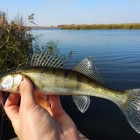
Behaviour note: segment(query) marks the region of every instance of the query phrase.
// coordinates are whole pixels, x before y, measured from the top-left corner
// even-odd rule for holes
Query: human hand
[[[42,107],[36,102],[34,94],[35,91],[32,84],[29,79],[25,78],[24,79],[19,86],[20,92],[20,94],[12,93],[11,92],[4,106],[4,108],[8,116],[11,121],[16,134],[20,138],[18,139],[25,140],[29,139],[36,140],[65,140],[78,140],[80,139],[75,125],[71,119],[65,112],[62,107],[58,96],[50,96],[50,101],[51,107],[47,107],[46,109]],[[21,95],[21,97],[20,108],[18,105],[19,99]],[[46,102],[45,100],[46,104],[48,104],[47,100]]]

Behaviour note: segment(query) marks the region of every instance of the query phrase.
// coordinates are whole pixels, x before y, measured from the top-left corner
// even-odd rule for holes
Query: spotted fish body
[[[0,79],[0,91],[18,92],[18,87],[21,81],[24,76],[28,77],[33,83],[36,89],[40,91],[42,94],[51,95],[72,95],[74,102],[77,106],[81,112],[85,112],[90,104],[90,100],[89,96],[92,96],[104,98],[112,101],[118,105],[124,114],[126,118],[132,127],[139,133],[140,133],[140,89],[135,89],[122,91],[118,91],[108,88],[103,85],[99,79],[98,74],[94,74],[98,71],[92,69],[90,61],[86,60],[88,65],[86,66],[87,68],[80,67],[80,65],[83,65],[83,62],[76,66],[73,70],[65,69],[59,67],[55,68],[46,66],[30,66],[22,69],[16,70],[12,72],[2,76]],[[95,78],[98,77],[97,79]]]
[[[27,76],[28,78],[32,80],[35,85],[36,88],[43,93],[47,94],[50,95],[48,94],[71,95],[80,95],[80,96],[84,95],[88,95],[93,96],[100,97],[104,98],[109,99],[117,103],[117,101],[120,102],[125,102],[127,98],[126,94],[123,92],[118,91],[107,88],[101,84],[94,80],[86,76],[81,73],[77,72],[73,70],[60,69],[56,68],[44,67],[33,66],[35,67],[28,67],[24,69],[18,70],[12,73],[15,74],[15,73]]]

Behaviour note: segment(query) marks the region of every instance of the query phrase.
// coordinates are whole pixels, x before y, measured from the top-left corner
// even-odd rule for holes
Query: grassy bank
[[[99,29],[103,30],[108,29],[106,30],[111,29],[109,30],[114,29],[140,29],[140,23],[136,23],[134,24],[100,24],[86,25],[64,25],[58,26],[62,29],[77,30],[84,30],[89,29],[94,30]]]
[[[12,21],[8,21],[4,12],[0,12],[0,19],[2,19],[0,23],[0,73],[3,73],[14,69],[19,67],[27,65],[29,62],[30,53],[32,49],[32,41],[35,39],[30,31],[30,29],[27,29],[23,24],[23,18],[18,16]]]

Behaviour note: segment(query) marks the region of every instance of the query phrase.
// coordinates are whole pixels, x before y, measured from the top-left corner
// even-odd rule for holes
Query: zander
[[[34,65],[16,70],[4,75],[0,78],[0,90],[3,91],[19,93],[19,89],[18,87],[21,81],[24,76],[28,77],[33,83],[36,89],[37,90],[44,95],[72,95],[74,102],[77,106],[80,111],[84,113],[88,108],[90,103],[90,99],[89,96],[92,96],[104,98],[110,100],[116,104],[117,104],[124,114],[131,126],[139,133],[140,133],[140,89],[135,89],[122,91],[118,91],[108,88],[103,85],[100,77],[98,73],[97,68],[93,65],[91,60],[87,58],[83,60],[71,70],[68,69],[64,69],[64,68],[57,65],[55,67],[51,66],[48,65],[48,63],[44,66],[39,65]],[[55,63],[54,64],[58,63],[62,63],[57,57],[53,56],[49,56],[49,58],[54,59]],[[40,57],[41,61],[46,61],[45,58],[42,59],[46,54],[40,54],[38,58]],[[40,63],[41,62],[39,61],[36,63]]]

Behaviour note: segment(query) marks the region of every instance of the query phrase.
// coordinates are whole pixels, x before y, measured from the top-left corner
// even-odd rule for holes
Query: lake
[[[119,90],[136,88],[140,88],[140,30],[74,30],[48,29],[46,30],[33,30],[34,34],[39,36],[40,39],[39,44],[42,45],[47,42],[51,40],[58,41],[58,47],[62,55],[67,55],[69,51],[73,51],[72,58],[69,65],[75,65],[81,60],[87,57],[92,56],[97,67],[102,76],[105,85],[111,88],[117,89]],[[108,139],[112,140],[125,140],[123,139],[131,140],[135,139],[136,140],[140,139],[140,135],[131,128],[121,112],[116,105],[113,104],[109,101],[101,99],[91,97],[92,101],[90,107],[86,113],[82,114],[78,111],[73,103],[69,98],[65,101],[67,97],[62,97],[62,103],[65,109],[75,122],[79,130],[87,136],[88,138],[96,140]]]
[[[39,36],[40,39],[39,44],[42,45],[47,42],[51,40],[56,41],[58,41],[58,49],[59,47],[61,53],[64,54],[68,54],[69,51],[73,51],[72,59],[71,60],[71,64],[74,65],[80,61],[81,60],[87,57],[92,56],[95,61],[96,65],[100,72],[103,78],[104,83],[110,87],[117,89],[121,89],[138,88],[140,87],[140,30],[71,30],[50,29],[46,30],[33,30],[34,34]]]
[[[50,29],[44,30],[32,30],[33,34],[39,36],[38,44],[41,46],[45,43],[52,40],[54,41],[58,41],[58,47],[62,55],[67,55],[69,51],[74,51],[69,65],[73,66],[81,60],[87,57],[92,56],[97,67],[102,76],[105,85],[111,88],[120,90],[136,88],[140,88],[140,30],[72,30]],[[109,101],[102,99],[91,97],[91,104],[88,110],[83,114],[78,111],[71,98],[72,97],[62,97],[61,100],[64,108],[68,114],[69,114],[76,124],[78,129],[91,140],[126,140],[124,139],[131,140],[140,140],[140,135],[132,129],[126,120],[124,116],[118,107],[113,103]],[[7,130],[6,124],[4,126],[3,130]],[[4,131],[5,134],[6,136],[6,131]]]

